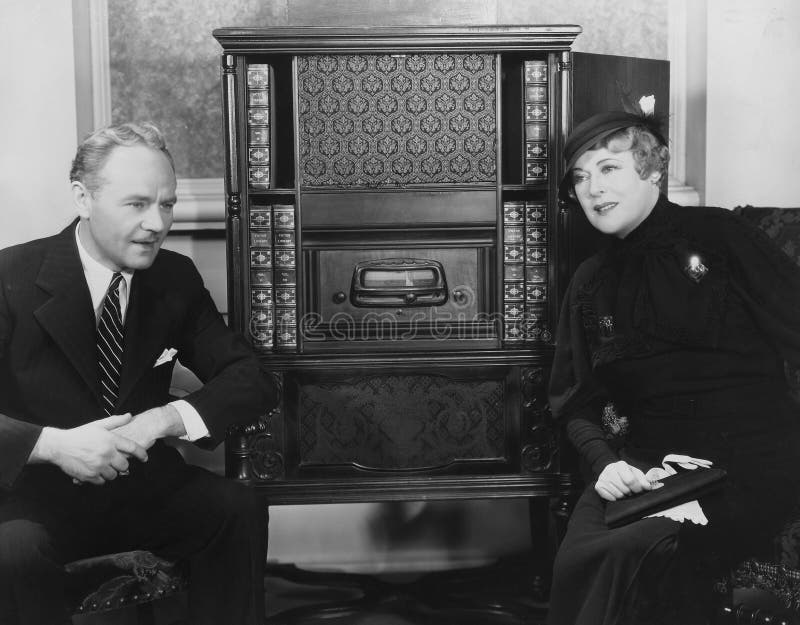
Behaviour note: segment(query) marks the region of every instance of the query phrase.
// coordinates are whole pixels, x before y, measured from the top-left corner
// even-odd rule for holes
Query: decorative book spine
[[[274,345],[274,291],[272,237],[272,218],[270,206],[253,206],[250,210],[249,218],[250,254],[250,336],[253,347],[263,350],[272,350]]]
[[[524,322],[524,340],[529,343],[551,340],[550,334],[547,328],[546,310],[548,294],[548,231],[547,208],[546,203],[536,202],[525,202],[525,299]]]
[[[525,297],[524,262],[524,201],[506,201],[503,206],[503,288],[504,328],[503,333],[504,341],[509,344],[521,344],[524,339],[524,301]]]
[[[273,231],[274,271],[273,276],[275,288],[276,349],[291,351],[297,349],[297,272],[296,268],[297,246],[295,207],[291,205],[273,205]]]
[[[271,137],[270,108],[270,66],[266,64],[249,64],[247,68],[247,98],[248,106],[247,110],[248,130],[248,173],[249,185],[251,189],[269,189],[271,185],[271,162],[270,153]]]
[[[524,343],[535,343],[552,339],[547,327],[548,279],[548,227],[547,206],[545,202],[527,201],[524,205],[524,305],[522,329]],[[548,103],[548,65],[546,60],[530,60],[524,62],[524,97],[525,147],[523,179],[525,184],[548,183],[549,108]]]
[[[524,110],[525,132],[525,153],[523,178],[526,183],[546,182],[548,177],[548,140],[549,136],[548,127],[548,67],[546,61],[524,61]]]

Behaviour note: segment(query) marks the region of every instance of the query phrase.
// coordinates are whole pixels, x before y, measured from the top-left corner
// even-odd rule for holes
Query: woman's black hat
[[[657,138],[664,146],[668,145],[661,131],[660,121],[653,115],[636,114],[624,111],[610,111],[594,115],[580,123],[572,130],[566,142],[564,150],[564,157],[566,164],[563,177],[559,187],[559,199],[566,201],[568,197],[569,183],[568,185],[569,174],[578,159],[585,151],[615,132],[633,126],[643,126]]]

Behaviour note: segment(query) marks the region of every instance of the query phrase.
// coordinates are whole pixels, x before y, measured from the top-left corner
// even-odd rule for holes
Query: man
[[[174,167],[159,130],[149,124],[125,124],[96,131],[79,146],[69,178],[79,219],[57,235],[0,251],[0,624],[13,625],[68,623],[63,564],[74,559],[135,548],[189,561],[191,624],[255,623],[263,617],[263,565],[266,531],[266,507],[257,505],[250,489],[185,463],[162,439],[177,436],[211,447],[221,442],[230,423],[253,421],[276,403],[276,389],[244,342],[226,327],[191,260],[160,247],[171,226],[177,189]],[[171,402],[168,391],[176,357],[206,384],[182,400]]]

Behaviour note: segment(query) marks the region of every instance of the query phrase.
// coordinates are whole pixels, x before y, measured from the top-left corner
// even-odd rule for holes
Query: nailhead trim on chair
[[[133,551],[72,562],[64,567],[70,575],[91,574],[94,569],[107,568],[110,572],[99,585],[89,586],[87,592],[81,597],[76,599],[75,614],[86,614],[106,611],[149,602],[175,594],[186,588],[186,580],[178,566],[174,563],[157,557],[146,551]]]
[[[741,564],[734,573],[734,580],[737,587],[758,589],[771,591],[775,596],[780,598],[786,608],[795,611],[800,611],[800,571],[779,565],[752,560],[747,560]]]

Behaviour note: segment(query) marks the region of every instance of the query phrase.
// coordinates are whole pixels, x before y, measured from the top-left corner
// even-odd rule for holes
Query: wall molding
[[[73,11],[75,42],[76,79],[82,92],[88,92],[92,96],[84,95],[79,101],[78,124],[78,141],[93,130],[112,123],[112,111],[108,17],[108,0],[73,0]],[[178,202],[175,207],[173,230],[212,230],[225,228],[225,209],[224,182],[222,178],[178,178],[177,183]]]
[[[474,569],[493,564],[498,560],[496,554],[477,553],[465,548],[456,553],[442,549],[401,549],[393,550],[383,558],[365,558],[362,554],[346,551],[326,548],[324,551],[303,553],[298,550],[286,559],[279,557],[269,559],[268,564],[291,564],[312,572],[329,572],[333,570],[362,574],[421,573],[446,570]],[[274,507],[270,513],[276,514]]]
[[[108,24],[108,7],[107,0],[90,0],[89,9],[92,73],[92,97],[94,130],[112,123],[112,117],[110,67]]]
[[[668,5],[668,54],[670,62],[670,70],[669,135],[673,145],[669,173],[671,177],[679,181],[685,181],[686,111],[687,82],[686,78],[687,58],[687,15],[685,0],[672,0]]]
[[[179,178],[177,182],[177,193],[178,201],[175,206],[173,230],[212,229],[225,229],[225,207],[224,180],[220,178],[199,178],[195,179]]]
[[[671,201],[685,205],[698,205],[700,201],[698,192],[692,187],[686,184],[687,117],[688,71],[687,59],[688,37],[688,14],[686,0],[669,0],[668,5],[668,54],[670,65],[669,137],[671,142],[670,151],[669,182],[668,196]]]
[[[670,177],[668,184],[668,197],[671,202],[686,206],[698,206],[700,203],[699,195],[696,189]]]

